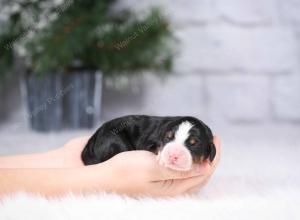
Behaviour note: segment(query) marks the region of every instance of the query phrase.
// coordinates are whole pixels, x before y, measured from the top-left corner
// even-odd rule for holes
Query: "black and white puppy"
[[[180,170],[190,170],[193,163],[199,163],[206,159],[213,161],[216,151],[213,141],[213,136],[210,128],[201,121],[193,117],[180,117],[164,117],[140,115],[130,115],[108,121],[101,126],[89,140],[82,153],[82,159],[85,165],[100,163],[109,159],[120,152],[135,150],[146,150],[155,153],[160,164],[173,169]]]

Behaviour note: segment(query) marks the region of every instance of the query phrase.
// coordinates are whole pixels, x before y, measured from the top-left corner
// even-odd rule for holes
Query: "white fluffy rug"
[[[287,177],[279,173],[276,177],[272,172],[266,173],[264,177],[260,175],[255,177],[245,173],[244,178],[240,175],[236,176],[226,172],[226,176],[220,173],[223,169],[221,166],[215,177],[208,186],[196,195],[165,199],[156,199],[146,198],[134,199],[111,194],[100,194],[88,196],[78,196],[70,195],[63,198],[48,200],[44,198],[36,196],[21,194],[11,196],[4,199],[0,205],[0,220],[22,220],[26,219],[31,220],[63,220],[76,219],[80,220],[85,219],[126,219],[130,220],[139,219],[171,219],[175,220],[190,219],[265,219],[300,220],[300,197],[299,182],[291,176]]]
[[[0,220],[33,220],[92,219],[126,219],[130,220],[139,219],[175,219],[220,219],[224,220],[229,219],[264,219],[300,220],[300,173],[299,169],[300,145],[299,130],[291,129],[288,133],[282,134],[281,128],[268,134],[265,130],[248,130],[247,132],[233,131],[224,136],[222,146],[222,159],[215,175],[209,185],[196,195],[167,199],[155,199],[147,198],[135,199],[108,194],[102,194],[82,197],[70,195],[63,198],[48,200],[40,197],[21,194],[6,197],[0,204]]]
[[[17,219],[22,220],[26,219],[31,220],[38,219],[48,220],[76,219],[80,220],[85,219],[126,219],[130,220],[139,219],[171,219],[175,220],[190,219],[258,219],[280,219],[285,220],[300,219],[300,195],[299,190],[291,187],[283,187],[279,189],[271,189],[264,192],[258,193],[254,187],[252,192],[247,189],[247,193],[232,193],[232,195],[225,195],[216,189],[215,196],[210,196],[208,192],[203,192],[197,197],[183,197],[168,199],[161,199],[157,200],[149,198],[135,199],[113,195],[105,194],[82,197],[70,195],[64,198],[52,200],[21,194],[6,198],[0,208],[0,220],[7,220]],[[231,187],[238,187],[235,184]]]

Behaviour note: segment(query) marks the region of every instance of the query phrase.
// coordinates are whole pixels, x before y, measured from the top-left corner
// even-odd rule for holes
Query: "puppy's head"
[[[191,169],[193,163],[199,163],[207,159],[212,162],[216,154],[216,150],[213,142],[213,138],[211,130],[202,122],[195,118],[191,117],[182,117],[170,122],[163,130],[161,136],[162,144],[158,151],[158,160],[160,164],[173,169],[178,170],[187,170]]]

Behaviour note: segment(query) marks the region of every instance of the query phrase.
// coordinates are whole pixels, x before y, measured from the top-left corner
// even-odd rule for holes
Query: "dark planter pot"
[[[74,71],[67,74],[60,73],[52,74],[48,74],[43,77],[37,77],[31,73],[25,77],[25,92],[28,111],[28,118],[32,129],[38,131],[56,131],[65,129],[93,128],[100,118],[102,87],[102,74],[98,72],[86,71]]]

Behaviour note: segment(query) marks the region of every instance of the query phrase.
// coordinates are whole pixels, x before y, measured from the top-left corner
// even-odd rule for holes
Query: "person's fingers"
[[[220,146],[221,145],[220,140],[217,136],[216,137],[215,135],[213,140],[216,150],[216,155],[214,160],[212,161],[211,165],[214,169],[216,167],[219,162],[220,158],[221,151]]]
[[[193,185],[184,192],[189,193],[193,193],[198,191],[206,185],[208,184],[209,180],[210,180],[212,175],[214,172],[214,168],[211,167],[209,171],[208,173],[207,171],[207,174],[202,176],[202,179],[199,179],[199,182],[195,181],[194,183],[196,184]]]
[[[208,184],[209,180],[210,180],[213,173],[213,171],[210,171],[208,175],[202,176],[203,177],[201,181],[202,182],[197,183],[196,181],[195,185],[191,186],[192,187],[188,189],[187,188],[186,193],[195,193],[197,192],[202,188]],[[210,169],[212,170],[212,168]]]
[[[204,184],[205,180],[205,176],[194,176],[196,177],[192,177],[184,179],[180,179],[174,180],[173,185],[173,189],[175,194],[179,194],[186,193],[191,189],[197,187],[201,188]]]
[[[187,188],[186,193],[193,193],[197,192],[202,188],[207,185],[211,177],[211,175],[207,176],[203,176],[203,180],[202,178],[201,182],[197,183],[196,181],[195,185],[191,186],[192,187],[188,189]]]
[[[190,194],[195,194],[200,191],[201,187],[202,189],[202,184],[201,186],[197,185],[187,190],[185,193]]]
[[[218,164],[219,164],[221,153],[220,145],[220,141],[218,137],[216,136],[214,136],[214,142],[216,149],[216,156],[214,160],[210,165],[211,165],[211,169],[210,170],[207,174],[207,181],[208,181],[214,172]]]
[[[159,188],[159,194],[163,195],[174,196],[179,195],[185,193],[190,193],[198,191],[201,188],[207,183],[207,177],[205,176],[196,176],[192,177],[183,179],[170,179],[156,182],[155,184],[160,184],[158,188]]]
[[[158,165],[159,167],[156,168],[156,181],[159,181],[173,179],[182,179],[189,178],[197,176],[202,176],[206,174],[209,171],[210,167],[209,163],[207,162],[203,162],[205,163],[197,164],[193,165],[193,167],[191,170],[187,171],[181,171],[175,170],[165,167]]]

